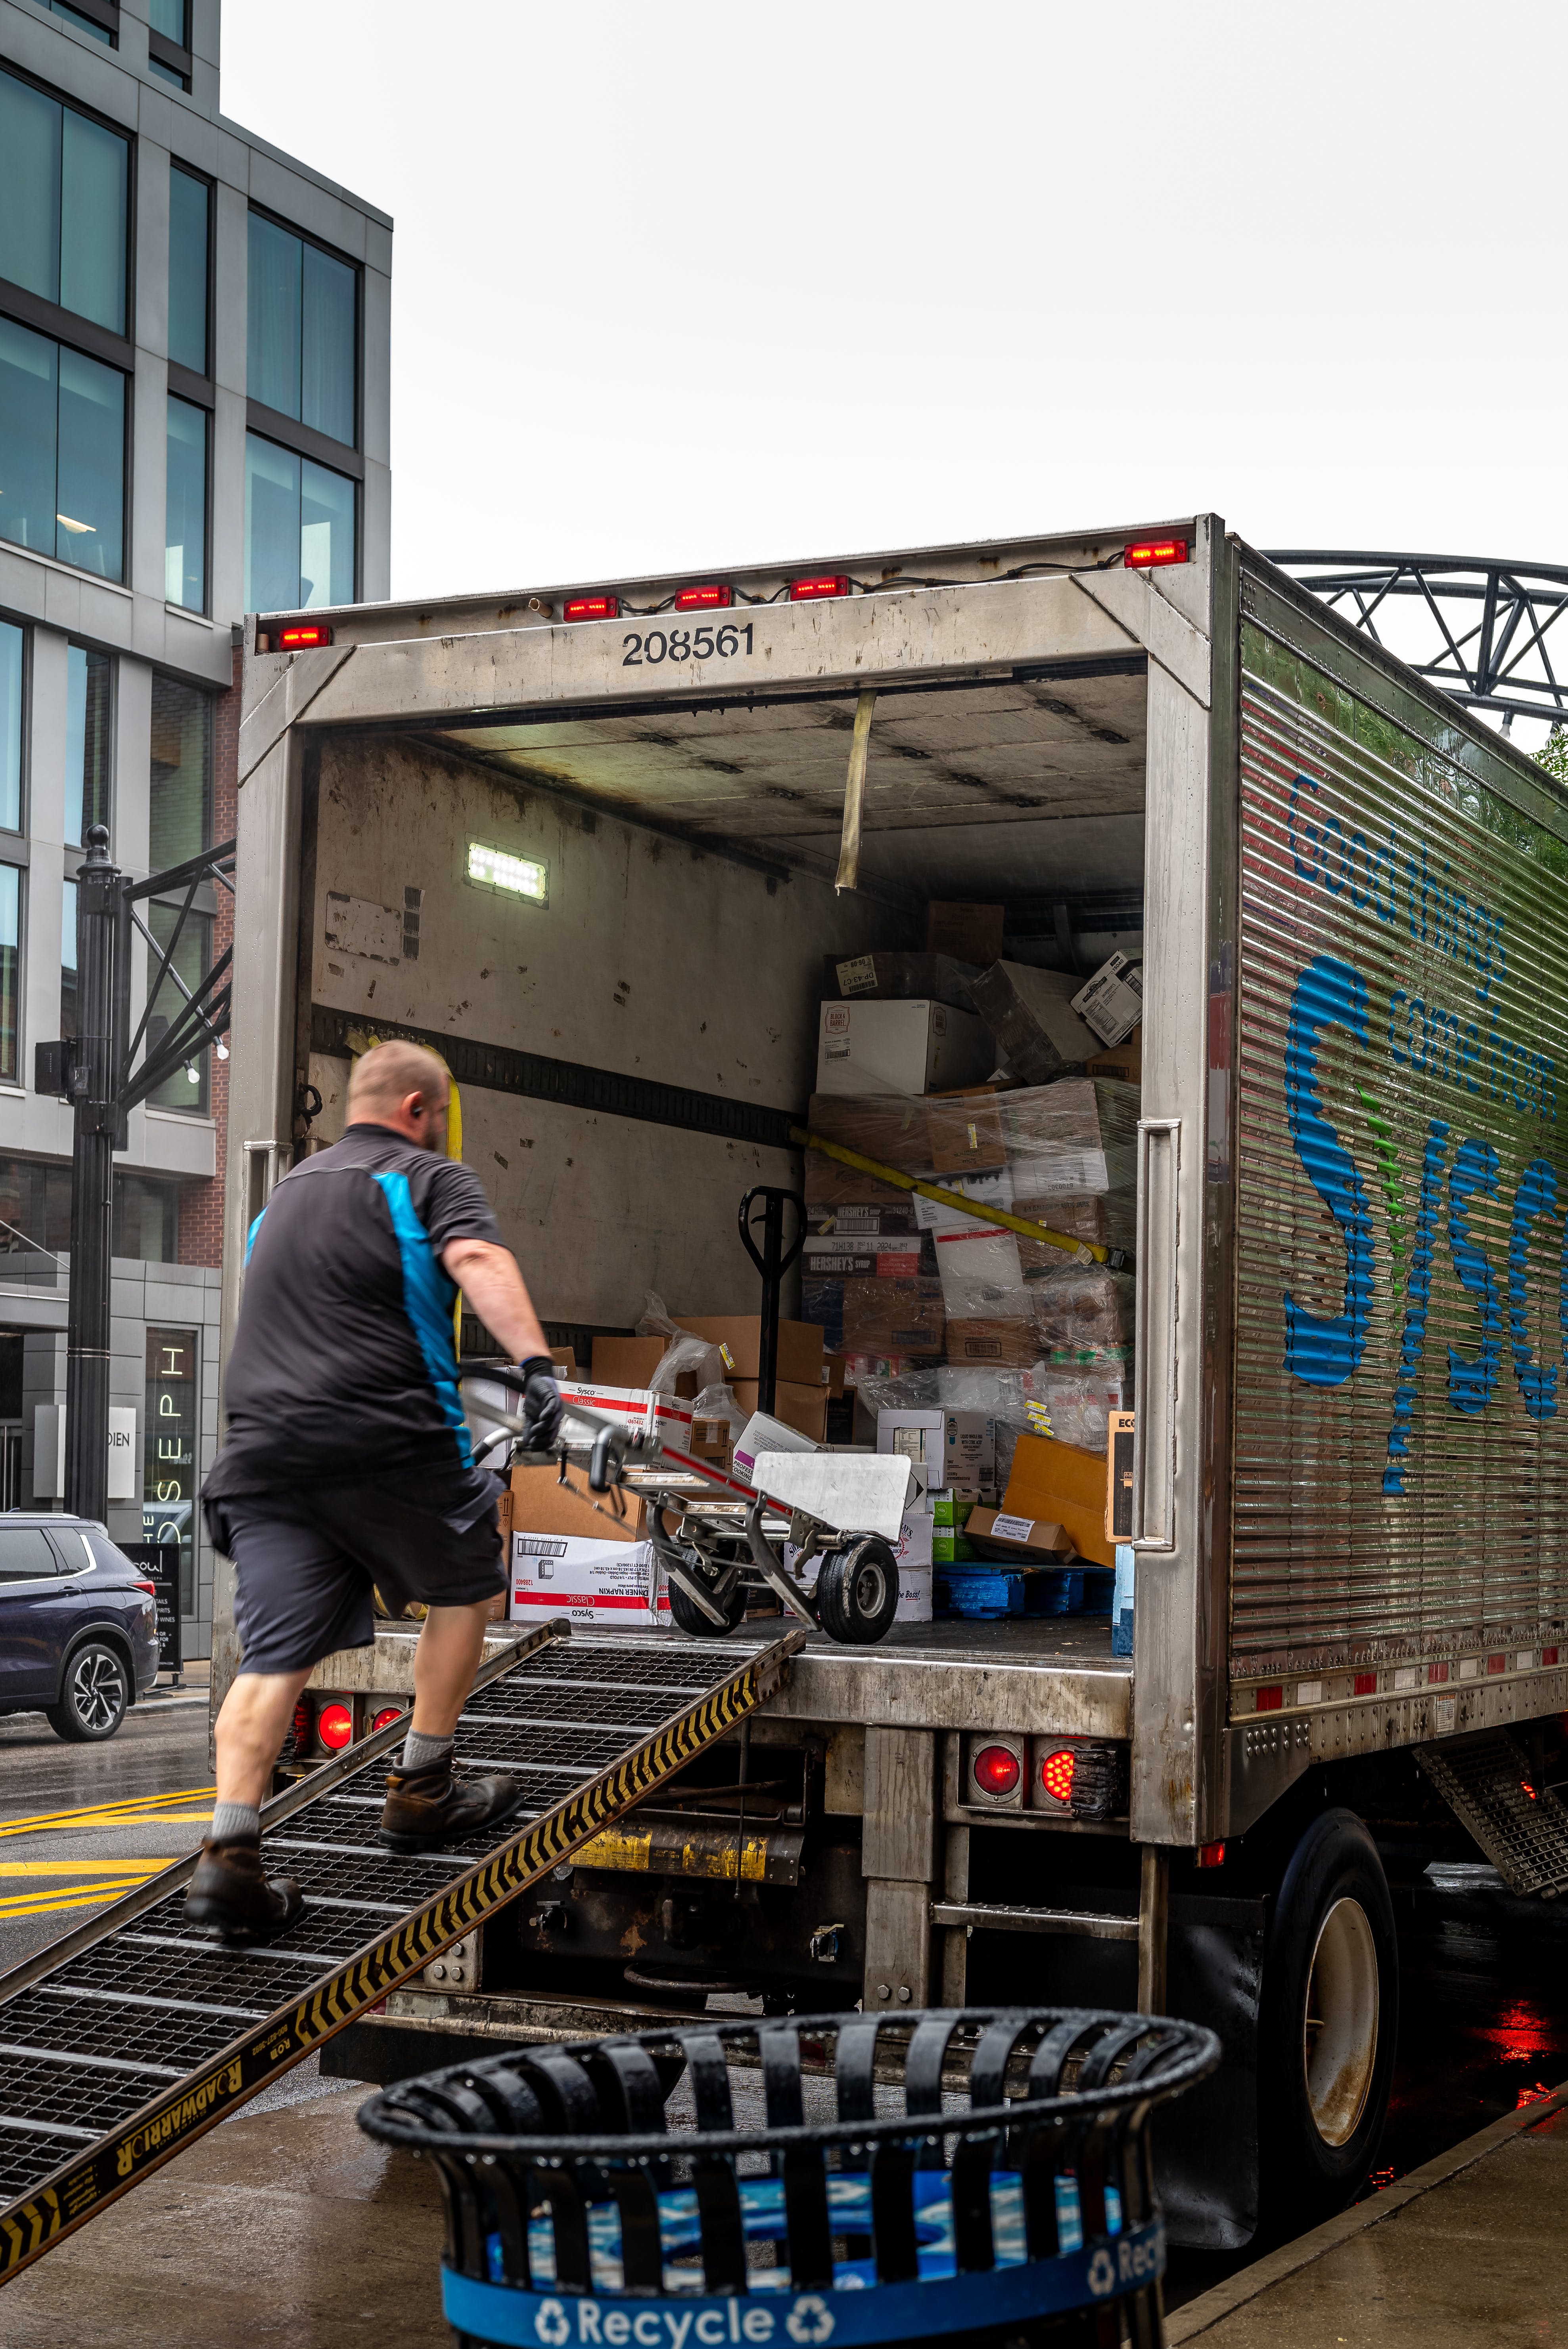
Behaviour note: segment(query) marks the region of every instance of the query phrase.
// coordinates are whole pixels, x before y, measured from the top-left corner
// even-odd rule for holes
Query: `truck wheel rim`
[[[1316,2131],[1326,2145],[1342,2147],[1353,2137],[1366,2106],[1375,2068],[1378,2040],[1379,1985],[1376,1943],[1367,1916],[1358,1900],[1346,1895],[1333,1904],[1321,1923],[1309,1971],[1303,2031],[1303,2063],[1307,2096]]]
[[[100,1730],[108,1727],[119,1711],[121,1688],[119,1673],[112,1660],[99,1653],[84,1658],[73,1674],[75,1707],[78,1718],[86,1729]]]

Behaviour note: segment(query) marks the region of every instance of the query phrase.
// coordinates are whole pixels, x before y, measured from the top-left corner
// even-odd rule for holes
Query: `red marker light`
[[[975,1755],[972,1766],[975,1785],[986,1795],[998,1797],[1012,1793],[1018,1785],[1021,1773],[1018,1756],[1009,1748],[998,1744],[984,1748]]]
[[[1224,1864],[1226,1847],[1224,1840],[1221,1840],[1204,1845],[1199,1847],[1196,1857],[1196,1867],[1202,1869],[1220,1868]]]
[[[1377,1694],[1377,1675],[1376,1671],[1356,1673],[1353,1680],[1353,1694],[1357,1697]]]
[[[1536,1791],[1527,1781],[1521,1781],[1521,1787],[1523,1794],[1533,1803],[1537,1798]]]
[[[351,1741],[353,1730],[352,1713],[348,1706],[340,1702],[333,1702],[323,1707],[317,1716],[316,1730],[321,1742],[330,1752],[341,1752]]]
[[[1140,569],[1186,563],[1189,558],[1188,540],[1172,537],[1140,541],[1129,545],[1124,554],[1124,567]]]
[[[1075,1749],[1059,1749],[1047,1755],[1041,1765],[1040,1781],[1045,1793],[1054,1800],[1065,1806],[1070,1802],[1076,1771],[1077,1754]]]
[[[1283,1705],[1283,1684],[1274,1684],[1258,1688],[1255,1696],[1255,1707],[1258,1712],[1269,1711],[1281,1709]]]
[[[618,596],[612,595],[598,595],[571,598],[564,604],[564,619],[569,622],[618,618],[620,610]]]
[[[379,1732],[402,1718],[402,1710],[397,1706],[382,1710],[375,1715],[372,1724],[373,1733]]]
[[[791,581],[789,591],[789,600],[793,602],[846,596],[851,593],[851,580],[844,574],[820,574]]]
[[[685,588],[677,591],[674,599],[674,608],[680,612],[728,607],[733,602],[733,589],[727,585],[712,585]]]
[[[332,646],[333,631],[325,626],[303,624],[283,627],[276,633],[273,648],[280,650],[295,650]]]

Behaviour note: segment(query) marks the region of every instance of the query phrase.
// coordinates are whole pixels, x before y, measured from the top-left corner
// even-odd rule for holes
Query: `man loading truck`
[[[482,1653],[488,1606],[504,1586],[494,1477],[474,1464],[458,1392],[452,1314],[459,1289],[521,1368],[524,1416],[537,1443],[552,1439],[562,1413],[548,1347],[523,1280],[474,1173],[444,1154],[450,1083],[436,1054],[396,1040],[372,1047],[355,1066],[342,1140],[298,1166],[278,1187],[249,1235],[244,1299],[227,1373],[228,1438],[204,1495],[211,1538],[236,1564],[242,1666],[215,1723],[217,1796],[211,1829],[186,1898],[186,1918],[238,1944],[269,1940],[297,1919],[304,1903],[294,1878],[268,1879],[261,1864],[259,1808],[309,1672],[326,1653],[373,1642],[375,1587],[398,1612],[411,1599],[428,1608],[414,1662],[414,1708],[399,1765],[389,1772],[380,1840],[397,1852],[428,1850],[507,1816],[521,1795],[518,1782],[503,1775],[459,1784],[452,1769],[453,1735]]]

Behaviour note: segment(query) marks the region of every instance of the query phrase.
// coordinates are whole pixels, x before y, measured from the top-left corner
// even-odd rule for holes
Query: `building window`
[[[122,575],[126,419],[125,378],[117,370],[0,316],[0,538],[114,581]]]
[[[209,420],[205,409],[171,395],[168,397],[166,496],[165,600],[199,614],[206,608],[206,526]]]
[[[357,488],[352,480],[251,433],[246,440],[245,513],[246,554],[245,609],[263,613],[354,602]]]
[[[20,966],[21,874],[15,866],[0,865],[0,1079],[15,1084],[18,1076],[18,998]]]
[[[0,278],[122,336],[127,331],[129,140],[9,73],[0,72]]]
[[[179,1193],[176,1185],[133,1174],[115,1172],[113,1185],[111,1256],[146,1262],[172,1262],[177,1259]]]
[[[83,845],[93,824],[108,825],[112,766],[113,698],[113,663],[110,656],[74,645],[68,646],[64,828],[67,843]]]
[[[150,46],[149,67],[154,77],[185,91],[191,88],[190,78],[170,57],[159,54],[161,43],[189,57],[190,48],[188,0],[149,0],[149,25],[153,38]]]
[[[170,971],[155,995],[147,1031],[147,1048],[150,1054],[157,1050],[191,996],[196,995],[211,964],[211,916],[191,913],[181,927]],[[210,1050],[201,1050],[147,1097],[150,1106],[205,1116],[210,1112]],[[148,926],[160,949],[167,947],[180,920],[181,908],[154,901],[148,906]]]
[[[155,672],[152,683],[150,806],[150,866],[154,874],[179,864],[211,845],[212,711],[210,695]]]
[[[261,214],[252,212],[249,222],[248,292],[248,397],[280,414],[350,447],[356,444],[357,272],[350,265]]]
[[[39,5],[59,16],[75,29],[112,48],[118,46],[115,33],[108,24],[97,21],[79,9],[68,5],[68,0],[39,0]],[[117,14],[116,10],[106,8],[106,15]]]
[[[181,1546],[181,1615],[195,1612],[193,1528],[199,1407],[198,1347],[195,1330],[149,1328],[146,1334],[143,1541]]]
[[[24,719],[25,636],[22,629],[11,623],[0,622],[0,829],[16,833],[21,827]]]
[[[170,237],[169,358],[203,378],[210,375],[209,319],[211,233],[211,190],[209,184],[175,164],[170,173]]]
[[[59,1036],[63,1039],[74,1039],[77,1033],[77,883],[67,878],[63,887],[61,947],[61,974]]]

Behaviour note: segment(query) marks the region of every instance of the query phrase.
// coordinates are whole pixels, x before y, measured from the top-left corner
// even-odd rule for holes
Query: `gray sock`
[[[410,1729],[405,1739],[401,1767],[407,1773],[424,1771],[451,1758],[455,1741],[453,1735],[432,1736]]]
[[[213,1843],[258,1840],[260,1832],[259,1813],[257,1807],[239,1803],[230,1802],[215,1804],[208,1839]]]

